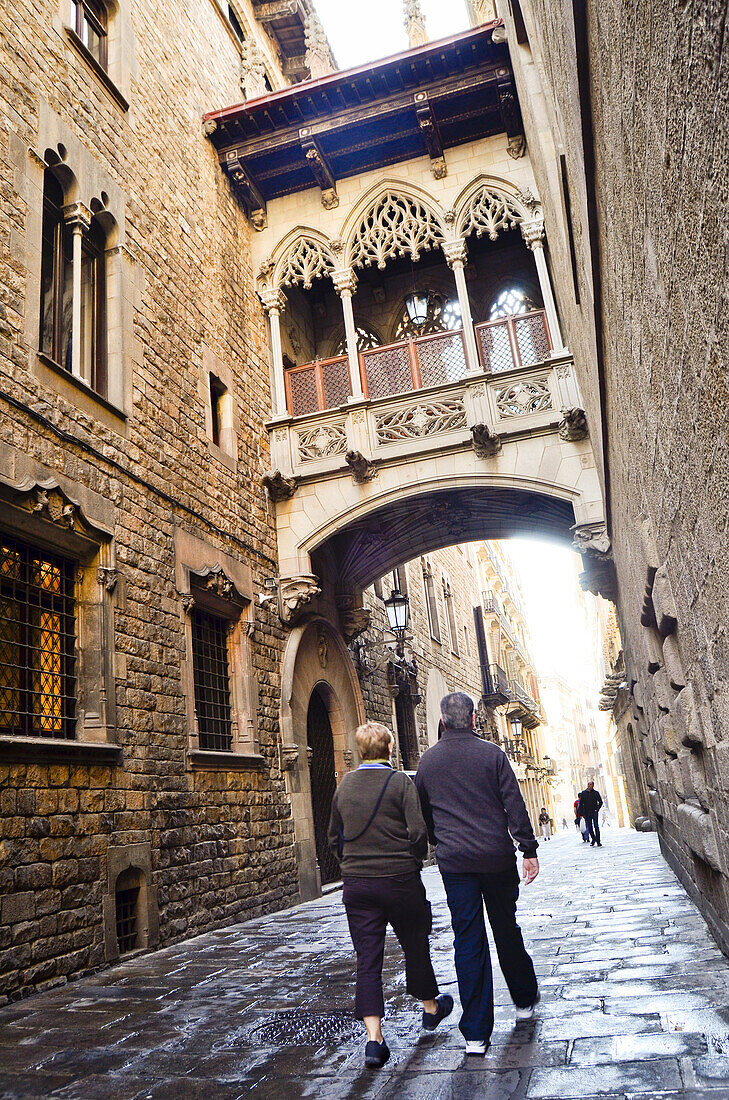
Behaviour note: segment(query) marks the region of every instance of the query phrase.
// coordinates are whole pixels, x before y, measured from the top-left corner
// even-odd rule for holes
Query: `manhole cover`
[[[355,1033],[356,1025],[352,1018],[342,1014],[315,1014],[302,1010],[288,1010],[275,1013],[268,1017],[252,1031],[258,1042],[282,1045],[315,1044],[345,1038]]]

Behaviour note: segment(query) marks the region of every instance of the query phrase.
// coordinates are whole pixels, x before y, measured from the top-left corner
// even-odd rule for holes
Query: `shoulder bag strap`
[[[341,837],[342,842],[353,842],[361,838],[371,825],[378,811],[388,785],[395,773],[395,769],[392,769],[388,775],[383,785],[372,813],[363,829],[357,835],[350,837],[345,837],[342,832]]]

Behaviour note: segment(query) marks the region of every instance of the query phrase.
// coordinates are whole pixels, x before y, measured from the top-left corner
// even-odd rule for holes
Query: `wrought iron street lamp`
[[[410,624],[409,598],[396,588],[384,603],[387,615],[389,628],[395,637],[397,645],[397,653],[401,657],[404,653],[405,636]]]
[[[520,717],[516,713],[508,714],[508,720],[511,727],[513,739],[517,742],[521,740],[523,735],[522,730],[522,722]]]

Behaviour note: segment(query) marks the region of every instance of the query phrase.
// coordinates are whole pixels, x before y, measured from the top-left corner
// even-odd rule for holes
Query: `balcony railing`
[[[476,328],[477,343],[482,367],[488,373],[498,373],[518,368],[536,365],[549,357],[551,346],[545,311],[535,310],[524,314],[479,324]]]
[[[498,706],[503,705],[511,700],[512,696],[508,677],[506,673],[499,665],[493,663],[488,665],[487,676],[487,684],[489,689],[485,696],[485,704],[491,706]]]
[[[399,342],[367,350],[359,354],[360,375],[364,394],[372,400],[460,381],[466,377],[467,369],[463,330],[454,330]],[[485,372],[494,373],[535,365],[548,359],[551,348],[544,311],[539,310],[518,316],[481,324],[475,328],[481,364]],[[307,415],[344,405],[351,394],[347,356],[339,356],[289,368],[285,372],[288,413],[294,416]]]

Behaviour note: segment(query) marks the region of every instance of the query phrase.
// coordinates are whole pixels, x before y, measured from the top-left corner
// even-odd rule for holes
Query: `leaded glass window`
[[[0,539],[0,734],[9,735],[73,739],[75,730],[75,605],[74,593],[75,567],[73,562],[60,556],[34,547],[11,537]]]
[[[515,286],[511,286],[500,292],[492,304],[490,310],[489,319],[494,320],[504,317],[515,316],[526,313],[538,308],[528,296],[524,290]]]

